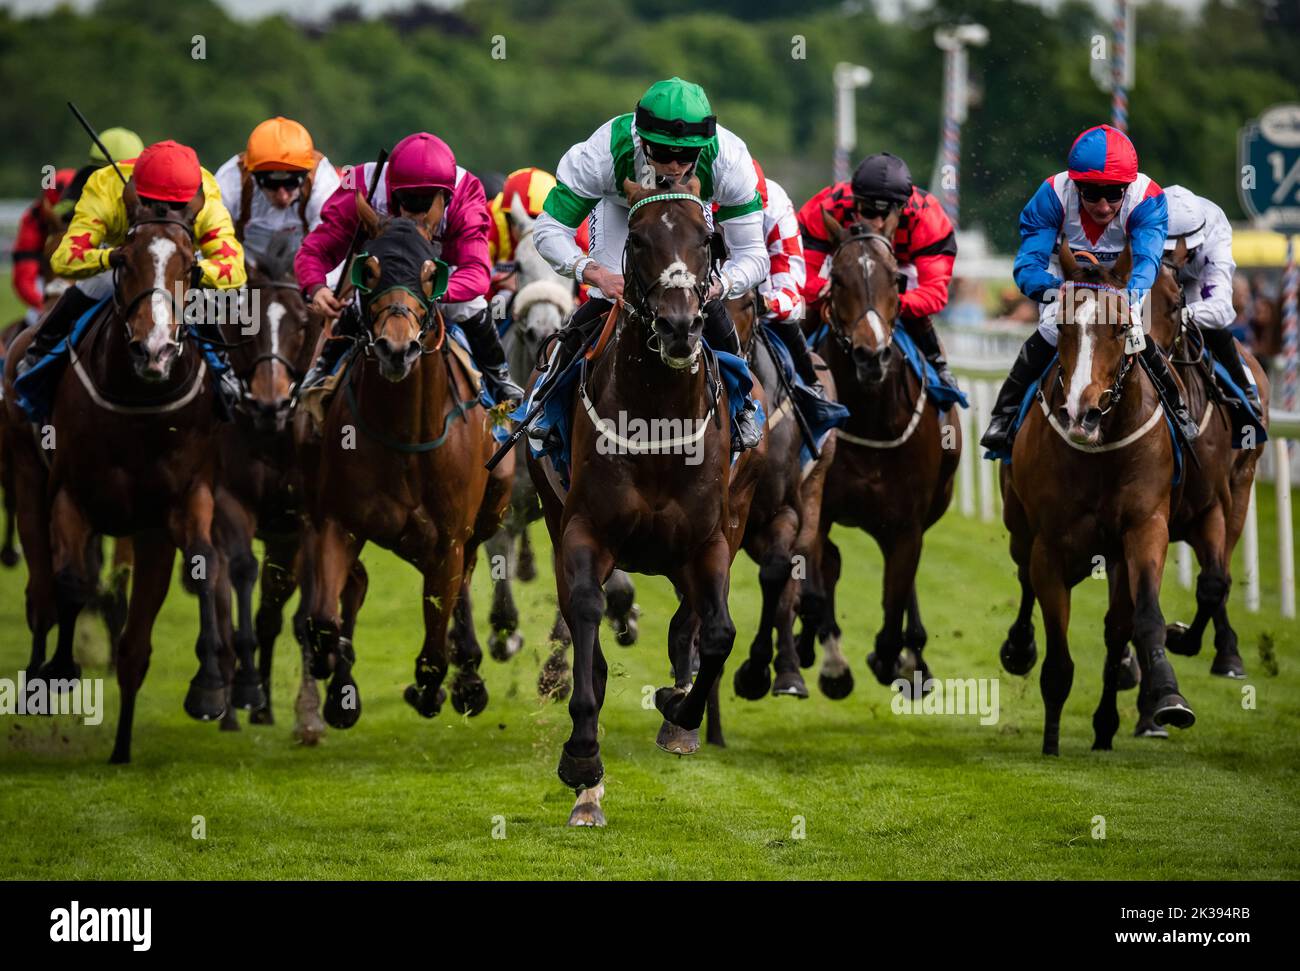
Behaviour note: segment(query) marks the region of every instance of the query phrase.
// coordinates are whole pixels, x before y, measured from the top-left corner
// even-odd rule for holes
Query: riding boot
[[[460,322],[469,342],[471,353],[475,362],[482,372],[490,395],[496,403],[522,400],[525,396],[524,390],[512,380],[497,329],[486,307],[472,316]]]
[[[224,339],[218,325],[199,318],[193,322],[194,332],[202,343],[202,352],[209,358],[209,368],[213,376],[215,396],[214,403],[214,412],[218,419],[224,421],[234,421],[235,411],[244,393],[243,388],[234,372],[225,350],[221,345]],[[204,301],[205,315],[209,304]]]
[[[547,387],[565,371],[574,357],[586,344],[593,330],[600,325],[614,305],[612,301],[593,297],[577,308],[555,338],[557,342],[555,357],[541,377],[541,382],[535,392],[535,401],[546,392]],[[563,446],[558,427],[552,425],[543,437],[542,450],[548,453],[557,451]]]
[[[931,317],[927,315],[923,317],[902,317],[904,327],[926,359],[933,366],[942,384],[956,391],[960,390],[956,379],[949,370],[937,333],[934,328]]]
[[[324,343],[318,358],[304,376],[299,387],[300,394],[319,384],[332,374],[343,356],[355,343],[355,338],[360,330],[360,322],[355,307],[349,304],[334,324],[333,333]]]
[[[67,289],[41,321],[24,356],[16,366],[15,377],[20,377],[53,351],[54,347],[69,334],[77,320],[98,302],[95,298],[88,296],[75,285]]]
[[[712,348],[739,356],[741,352],[740,342],[723,300],[715,299],[705,303],[703,309],[704,320],[703,338]],[[734,417],[731,449],[732,453],[754,448],[761,442],[762,434],[757,422],[755,401],[747,395],[741,408]]]
[[[798,322],[787,319],[767,321],[767,325],[776,331],[790,353],[797,374],[813,393],[824,399],[825,392],[817,376],[810,353],[810,349]]]
[[[1050,363],[1056,350],[1042,335],[1035,331],[1023,345],[1016,360],[1002,385],[993,408],[988,428],[980,440],[980,445],[996,454],[1009,454],[1012,442],[1012,429],[1025,395],[1031,385],[1040,378]]]
[[[1200,332],[1215,361],[1223,365],[1232,380],[1246,395],[1257,417],[1261,414],[1262,408],[1257,389],[1247,373],[1246,368],[1237,351],[1234,337],[1228,329],[1200,327]]]
[[[1148,339],[1141,353],[1142,360],[1146,363],[1148,375],[1157,386],[1157,390],[1169,404],[1173,419],[1177,424],[1186,442],[1191,443],[1199,436],[1199,426],[1189,413],[1164,355],[1153,340]]]

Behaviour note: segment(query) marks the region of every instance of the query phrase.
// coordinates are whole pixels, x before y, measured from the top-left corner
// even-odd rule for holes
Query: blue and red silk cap
[[[1132,142],[1125,133],[1109,125],[1102,124],[1086,130],[1075,139],[1068,156],[1068,175],[1073,181],[1115,184],[1128,184],[1134,182],[1138,173],[1138,157]]]

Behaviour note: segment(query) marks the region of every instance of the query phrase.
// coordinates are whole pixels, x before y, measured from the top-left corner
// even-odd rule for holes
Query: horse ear
[[[826,208],[821,209],[824,226],[833,245],[837,246],[842,242],[845,235],[845,230]]]
[[[421,268],[420,277],[421,287],[426,300],[432,301],[434,295],[434,280],[437,270],[437,263],[433,260],[425,260]]]
[[[518,229],[521,236],[526,234],[531,228],[535,220],[530,216],[524,203],[519,195],[515,194],[512,198],[509,212],[513,223]]]
[[[440,191],[435,197],[426,215],[425,222],[430,239],[436,234],[444,216],[448,203],[448,194],[444,191]]]
[[[701,189],[699,177],[693,173],[685,183],[682,183],[680,187],[690,194],[699,197]]]
[[[359,190],[356,193],[356,206],[361,226],[367,237],[373,239],[379,235],[382,227],[382,219],[367,200],[363,192]]]
[[[122,195],[128,222],[132,224],[136,221],[140,214],[141,205],[133,177],[124,184]]]
[[[365,287],[372,290],[379,283],[381,272],[379,257],[371,255],[364,261],[362,272],[362,280]]]
[[[184,213],[186,221],[193,224],[204,207],[206,202],[206,196],[202,185],[200,185],[194,196],[186,206]]]
[[[629,179],[625,179],[622,186],[624,195],[630,204],[635,202],[637,198],[645,192],[645,188],[636,181]]]
[[[1111,276],[1117,284],[1122,285],[1126,284],[1132,269],[1132,255],[1131,244],[1127,244],[1115,261],[1110,272]]]
[[[1068,281],[1076,279],[1079,271],[1078,264],[1067,242],[1068,241],[1062,240],[1059,247],[1058,256],[1064,279]]]

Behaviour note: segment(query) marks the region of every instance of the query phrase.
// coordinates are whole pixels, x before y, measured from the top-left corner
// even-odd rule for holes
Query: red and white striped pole
[[[1286,267],[1284,279],[1283,316],[1283,366],[1282,399],[1284,409],[1293,412],[1297,410],[1297,377],[1300,336],[1298,332],[1297,307],[1298,276],[1295,255],[1295,236],[1287,234]]]
[[[1126,81],[1127,47],[1133,40],[1127,36],[1127,0],[1115,0],[1115,9],[1113,23],[1113,46],[1112,121],[1113,127],[1126,132],[1128,128],[1128,103]]]

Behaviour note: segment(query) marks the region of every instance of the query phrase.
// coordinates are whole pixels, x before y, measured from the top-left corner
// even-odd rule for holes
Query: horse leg
[[[573,637],[573,687],[568,706],[573,730],[564,744],[557,771],[562,783],[578,792],[598,786],[605,772],[599,753],[598,730],[599,709],[595,687],[595,657],[598,651],[598,633],[605,606],[603,582],[613,568],[613,556],[594,536],[584,520],[574,516],[564,529],[558,551],[557,594]]]
[[[618,645],[626,647],[635,644],[638,637],[640,608],[635,602],[635,587],[630,577],[625,571],[615,569],[604,586],[606,597],[606,616],[614,628]]]
[[[1103,690],[1098,706],[1093,716],[1094,737],[1093,750],[1111,750],[1114,736],[1118,729],[1120,721],[1117,705],[1117,695],[1120,688],[1121,669],[1133,631],[1133,605],[1129,596],[1126,566],[1122,562],[1109,572],[1110,599],[1104,622],[1104,635],[1107,654],[1103,670]]]
[[[120,695],[120,711],[111,763],[122,764],[130,762],[133,720],[136,698],[148,668],[152,648],[151,637],[152,627],[169,589],[176,549],[170,537],[162,529],[134,536],[134,569],[127,619],[120,642],[117,676]]]
[[[819,675],[819,688],[825,696],[833,700],[843,700],[852,692],[854,684],[851,668],[841,646],[842,631],[836,619],[835,606],[835,594],[842,567],[840,550],[824,533],[821,544],[822,573],[825,593],[823,614],[819,622],[819,638],[825,651]]]
[[[490,574],[494,582],[493,597],[489,618],[491,629],[489,637],[489,652],[495,661],[505,662],[519,652],[524,642],[523,636],[518,632],[519,614],[513,595],[512,583],[517,571],[514,537],[511,532],[509,516],[506,523],[487,542],[486,546],[491,566]],[[468,594],[467,587],[463,596]]]
[[[294,564],[297,543],[296,539],[291,541],[273,540],[266,542],[261,574],[262,580],[258,607],[254,623],[254,633],[257,645],[258,674],[264,695],[264,704],[250,713],[250,724],[270,725],[275,724],[271,699],[274,647],[283,625],[283,608],[292,595],[297,586]]]
[[[0,462],[0,471],[3,471],[5,481],[0,490],[3,495],[3,501],[5,524],[3,541],[0,545],[0,565],[11,568],[17,565],[20,558],[15,546],[14,541],[17,518],[17,505],[15,492],[7,466]]]
[[[55,654],[52,660],[39,669],[37,678],[49,682],[49,690],[72,690],[72,681],[80,678],[81,670],[74,658],[74,640],[76,620],[81,611],[94,595],[94,580],[89,571],[89,546],[94,537],[88,521],[65,490],[61,489],[56,493],[51,506],[51,544],[55,609],[58,623],[58,635]]]
[[[685,598],[679,595],[679,605],[669,622],[668,641],[668,652],[675,690],[685,694],[691,690],[693,654],[698,633],[698,622]],[[656,740],[656,745],[664,751],[679,755],[695,754],[699,747],[699,729],[687,729],[674,724],[665,718],[661,725]]]
[[[232,619],[231,603],[232,581],[228,562],[226,568],[219,571],[213,585],[213,601],[218,633],[222,646],[220,653],[220,664],[225,687],[225,710],[220,719],[219,727],[221,731],[237,731],[241,730],[232,700],[234,688],[235,668],[233,661],[236,655],[232,647],[236,635]]]
[[[535,552],[531,541],[527,521],[519,527],[518,536],[517,567],[515,575],[521,582],[530,582],[536,578],[537,574]]]
[[[115,538],[103,616],[108,631],[110,646],[108,670],[112,672],[116,667],[118,644],[126,621],[128,589],[133,562],[132,539],[128,536]]]
[[[351,674],[356,658],[352,640],[343,631],[340,607],[340,598],[353,564],[359,555],[363,542],[349,534],[335,518],[327,517],[318,530],[312,559],[311,606],[308,617],[309,638],[312,650],[312,676],[318,679],[330,678],[322,713],[325,721],[334,728],[344,729],[352,727],[360,717],[361,705],[358,688]]]
[[[668,721],[687,729],[697,729],[702,721],[705,707],[714,683],[720,676],[735,639],[735,628],[727,606],[731,559],[731,550],[724,534],[720,532],[698,551],[680,574],[685,601],[697,618],[700,626],[699,643],[700,668],[691,692],[683,694],[677,686],[660,688],[655,695],[656,705]]]
[[[315,746],[325,734],[326,726],[319,713],[320,705],[319,688],[312,670],[314,654],[311,644],[309,618],[312,599],[312,581],[314,569],[315,530],[309,525],[304,525],[298,554],[297,569],[300,591],[299,605],[292,620],[293,635],[299,646],[300,660],[300,683],[294,706],[295,718],[293,737],[305,746]]]
[[[1156,727],[1171,724],[1179,728],[1189,728],[1196,722],[1194,713],[1179,691],[1173,667],[1166,656],[1164,644],[1166,627],[1159,603],[1160,586],[1168,544],[1167,525],[1162,517],[1154,516],[1147,521],[1129,529],[1124,533],[1123,542],[1130,597],[1134,605],[1134,639],[1141,668],[1142,692],[1150,702],[1149,712]]]
[[[553,625],[549,637],[551,650],[538,675],[538,693],[540,698],[544,700],[562,701],[569,696],[572,685],[571,671],[566,656],[567,649],[573,642],[572,634],[564,613],[563,601],[557,608]],[[561,575],[557,550],[552,553],[557,578]]]
[[[433,718],[440,712],[448,693],[441,687],[449,666],[451,653],[447,634],[450,621],[456,608],[460,583],[461,563],[452,564],[446,550],[422,558],[422,572],[424,576],[423,604],[425,635],[421,651],[415,662],[415,682],[406,688],[404,698],[424,718]]]
[[[923,685],[932,679],[932,674],[923,656],[923,650],[928,641],[928,633],[923,624],[919,611],[919,602],[914,579],[906,611],[907,622],[903,634],[904,647],[909,651],[912,659],[912,668],[920,670]]]
[[[25,592],[26,619],[31,633],[31,650],[25,677],[29,682],[36,678],[46,659],[48,633],[57,621],[53,581],[53,567],[51,559],[51,526],[45,495],[45,481],[38,459],[34,455],[20,465],[15,460],[13,469],[17,524],[28,567],[28,576]]]
[[[894,685],[901,679],[905,683],[898,688],[910,698],[914,690],[908,672],[899,664],[903,642],[903,620],[912,592],[921,549],[921,535],[919,527],[912,531],[894,535],[880,542],[885,561],[882,603],[883,609],[882,624],[875,641],[875,650],[868,655],[867,664],[882,685]]]
[[[231,702],[234,707],[252,711],[266,709],[267,697],[255,655],[258,648],[253,607],[253,597],[259,572],[259,566],[249,543],[241,547],[230,559],[231,583],[238,599],[238,623],[233,642],[237,663],[231,694]],[[267,676],[269,680],[270,659],[266,657]]]
[[[479,672],[483,654],[474,630],[471,596],[471,582],[477,559],[477,545],[466,545],[464,554],[465,558],[459,593],[453,613],[451,640],[453,647],[452,660],[458,669],[451,688],[452,705],[458,714],[474,716],[481,713],[488,704],[488,690]]]
[[[1041,541],[1035,541],[1030,558],[1030,580],[1042,610],[1047,650],[1040,673],[1040,689],[1044,703],[1043,755],[1059,756],[1060,718],[1071,688],[1074,669],[1068,646],[1068,631],[1070,608],[1070,594],[1054,551]]]
[[[186,588],[198,597],[200,628],[195,647],[199,668],[191,682],[184,703],[185,712],[197,720],[207,721],[220,719],[226,710],[226,679],[222,674],[223,656],[228,651],[218,634],[213,586],[223,566],[212,541],[212,524],[215,506],[214,494],[206,483],[201,483],[190,490],[181,509],[174,510],[171,517],[172,540],[183,549],[182,581]],[[226,660],[233,671],[233,657]]]
[[[1012,544],[1012,553],[1017,565],[1017,572],[1021,590],[1021,597],[1016,619],[1009,629],[999,653],[1002,666],[1010,674],[1026,677],[1036,662],[1037,650],[1033,620],[1035,593],[1031,579],[1030,552],[1013,537]]]

